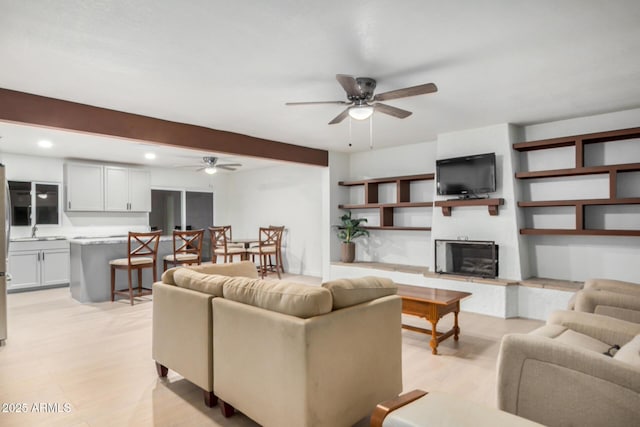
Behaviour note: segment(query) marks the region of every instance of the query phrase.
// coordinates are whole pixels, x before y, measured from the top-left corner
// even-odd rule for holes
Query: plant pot
[[[353,242],[345,243],[347,242],[342,242],[341,247],[341,261],[345,263],[350,263],[354,262],[355,256],[355,243]]]

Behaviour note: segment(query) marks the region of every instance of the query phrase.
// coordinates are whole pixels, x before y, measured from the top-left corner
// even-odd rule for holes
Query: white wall
[[[284,269],[291,273],[318,276],[322,275],[323,255],[322,247],[323,241],[323,182],[326,178],[326,168],[293,164],[284,164],[278,166],[246,171],[238,171],[228,176],[227,183],[227,194],[225,200],[216,198],[216,204],[227,203],[227,223],[232,225],[234,237],[258,237],[259,226],[280,225],[286,226],[283,244]]]
[[[520,244],[518,238],[517,211],[513,180],[512,150],[511,145],[513,128],[505,124],[438,135],[437,150],[437,159],[487,153],[496,153],[496,178],[497,192],[488,195],[492,198],[504,198],[504,205],[499,207],[499,216],[490,216],[486,206],[468,207],[453,207],[449,217],[444,216],[441,209],[434,208],[432,239],[451,239],[464,238],[470,240],[484,240],[495,241],[499,246],[499,277],[517,280],[521,279],[520,254]],[[448,197],[438,196],[439,200]]]
[[[548,236],[526,236],[529,269],[532,276],[579,281],[595,277],[604,277],[640,283],[640,273],[636,265],[640,257],[640,237],[578,236]],[[640,108],[625,111],[534,125],[524,127],[524,140],[528,141],[635,127],[640,124]],[[609,183],[607,175],[590,175],[592,176],[528,180],[518,181],[524,200],[543,200],[597,198],[609,198]],[[589,207],[585,219],[587,227],[600,228],[640,230],[640,206],[636,205]],[[586,165],[625,163],[640,163],[640,139],[585,146]],[[574,147],[556,149],[519,153],[521,171],[574,167]],[[523,209],[526,226],[540,228],[575,228],[575,208],[535,208]],[[640,197],[640,173],[619,174],[618,197]]]
[[[337,207],[346,200],[348,196],[348,188],[337,185],[339,181],[346,180],[350,178],[349,165],[349,155],[345,153],[329,152],[329,166],[325,171],[323,179],[323,219],[322,223],[323,237],[323,260],[322,277],[327,281],[331,273],[330,262],[340,260],[340,241],[337,236],[337,232],[334,226],[338,223],[339,217],[345,213]]]
[[[354,180],[431,173],[435,172],[436,141],[431,141],[417,144],[354,153],[349,156],[349,170],[345,180]],[[370,236],[356,239],[356,260],[410,265],[429,266],[433,263],[432,249],[430,232],[426,231],[370,230]],[[394,224],[398,225],[431,227],[433,209],[426,207],[424,208],[395,208],[394,213]],[[411,201],[432,201],[435,189],[434,181],[422,181],[411,184]],[[362,185],[348,188],[340,187],[348,194],[340,199],[338,203],[364,203],[364,190]],[[368,225],[379,225],[379,209],[374,209],[352,210],[353,217],[364,217],[368,219]],[[384,184],[379,186],[380,202],[395,202],[396,194],[394,184]],[[334,221],[345,212],[340,210]]]

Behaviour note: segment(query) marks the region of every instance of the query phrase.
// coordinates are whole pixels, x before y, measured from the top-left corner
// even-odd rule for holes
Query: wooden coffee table
[[[453,335],[456,342],[459,338],[460,329],[458,323],[458,314],[460,310],[460,300],[471,295],[471,293],[416,286],[397,284],[398,288],[398,295],[402,297],[402,313],[422,317],[431,323],[432,327],[431,330],[403,324],[402,328],[426,334],[431,334],[430,346],[432,350],[432,354],[436,355],[438,344],[449,337]],[[454,313],[454,325],[451,330],[444,332],[437,332],[437,323],[443,316],[452,312]]]

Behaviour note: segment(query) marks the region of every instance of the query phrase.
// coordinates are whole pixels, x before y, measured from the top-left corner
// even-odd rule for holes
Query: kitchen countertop
[[[68,239],[70,243],[75,244],[83,245],[106,244],[110,244],[127,243],[128,236],[124,235],[125,236],[115,236],[93,237],[86,237],[82,236],[70,238]],[[161,236],[159,241],[171,241],[173,237],[171,236]]]

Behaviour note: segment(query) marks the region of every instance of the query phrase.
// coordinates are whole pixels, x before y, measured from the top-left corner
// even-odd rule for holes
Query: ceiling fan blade
[[[337,104],[339,105],[350,104],[350,102],[342,101],[319,101],[317,102],[288,102],[284,104],[287,105],[306,105],[325,104]]]
[[[346,92],[349,97],[358,97],[362,96],[362,91],[355,78],[352,76],[341,74],[337,74],[336,77],[337,80]]]
[[[411,115],[412,112],[395,107],[380,103],[376,103],[374,106],[375,110],[382,113],[390,115],[394,117],[403,119]]]
[[[237,169],[234,167],[229,166],[231,165],[216,165],[215,168],[220,169],[232,171],[234,171]]]
[[[347,108],[327,124],[330,124],[328,125],[340,123],[341,122],[348,116],[349,112],[349,108]]]
[[[383,101],[414,96],[432,93],[438,90],[436,84],[431,83],[415,86],[381,93],[374,96],[374,101]]]
[[[239,163],[226,163],[224,164],[218,164],[215,166],[220,167],[224,166],[227,167],[240,167],[243,165]]]

